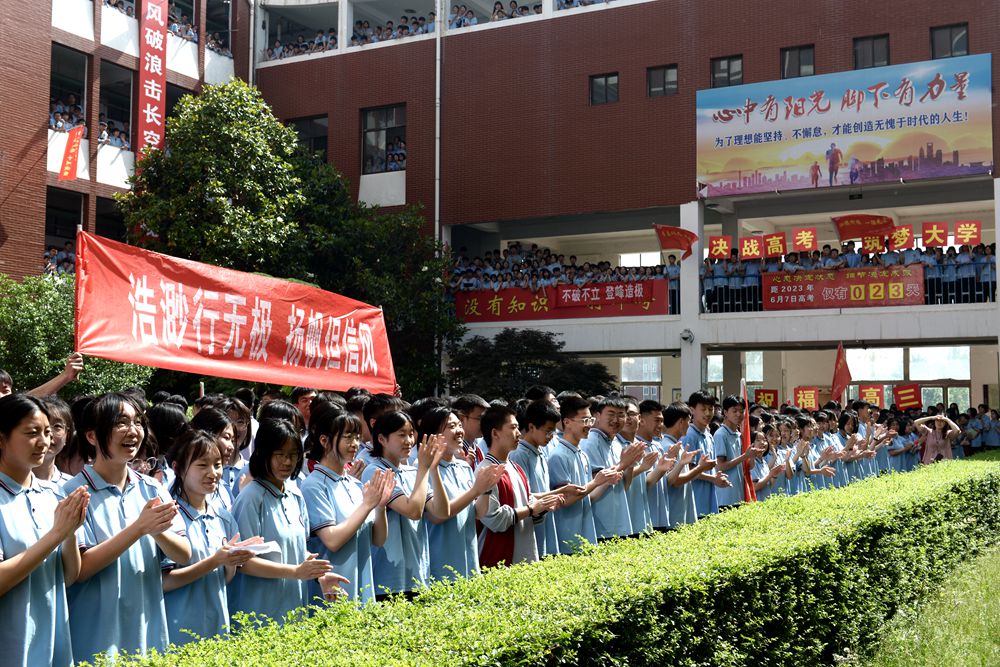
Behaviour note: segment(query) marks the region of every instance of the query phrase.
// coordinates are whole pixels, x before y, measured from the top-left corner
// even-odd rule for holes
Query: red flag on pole
[[[692,232],[678,227],[656,224],[654,226],[660,243],[661,249],[667,250],[674,249],[683,250],[684,252],[681,257],[682,260],[688,258],[692,253],[692,244],[698,240],[697,235]]]
[[[745,409],[741,434],[741,452],[745,453],[751,448],[751,438],[749,416],[749,403],[747,399],[747,388],[745,379],[741,380],[742,394]],[[742,464],[743,470],[744,490],[744,502],[756,502],[756,494],[753,482],[751,478],[752,463],[749,459],[745,459]]]
[[[838,347],[833,378],[831,385],[831,398],[837,401],[841,401],[843,393],[851,382],[852,378],[846,359],[846,353],[841,342]]]

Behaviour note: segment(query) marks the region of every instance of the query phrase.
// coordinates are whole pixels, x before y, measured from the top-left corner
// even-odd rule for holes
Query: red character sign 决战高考
[[[754,402],[759,405],[769,408],[777,407],[778,403],[778,391],[773,389],[754,389]]]
[[[795,229],[792,233],[792,251],[797,252],[811,252],[818,249],[817,232],[815,227]]]
[[[915,240],[912,224],[896,226],[893,231],[889,236],[889,246],[892,251],[897,251],[914,247]]]
[[[740,239],[740,245],[739,252],[741,260],[759,260],[762,256],[762,241],[761,237],[755,236],[745,237]]]
[[[709,236],[708,257],[715,259],[727,259],[731,256],[732,246],[732,236],[726,235],[722,236]]]
[[[784,231],[770,234],[764,236],[765,257],[769,259],[772,258],[780,257],[786,254],[787,247],[786,242],[786,237]]]
[[[858,396],[860,400],[870,403],[880,408],[884,408],[884,385],[880,384],[863,384],[858,386]]]
[[[300,385],[340,391],[357,386],[391,394],[395,388],[394,370],[381,309],[314,287],[171,257],[80,232],[77,239],[76,351],[98,357],[192,373],[286,385]]]

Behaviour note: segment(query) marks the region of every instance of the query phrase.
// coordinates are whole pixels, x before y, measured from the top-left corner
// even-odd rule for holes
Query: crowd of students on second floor
[[[899,251],[889,250],[879,253],[857,252],[855,242],[849,241],[839,249],[828,245],[810,253],[791,252],[782,257],[758,260],[740,260],[736,251],[727,259],[706,258],[700,269],[703,308],[711,312],[745,312],[762,310],[762,273],[794,273],[810,270],[830,270],[922,266],[924,273],[925,305],[992,302],[996,300],[996,268],[995,243],[944,247],[912,248]]]

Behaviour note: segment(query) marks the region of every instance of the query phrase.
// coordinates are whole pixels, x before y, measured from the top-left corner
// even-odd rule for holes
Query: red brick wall
[[[451,36],[445,38],[442,164],[442,221],[452,224],[646,208],[690,202],[695,192],[695,91],[710,86],[710,58],[742,53],[745,83],[779,79],[780,48],[814,43],[817,74],[852,69],[854,37],[889,33],[891,63],[930,60],[930,27],[968,21],[972,53],[1000,52],[1000,4],[992,0],[915,1],[812,3],[795,0],[706,0],[685,3],[660,1]],[[359,108],[407,102],[407,201],[425,203],[429,218],[433,199],[433,144],[434,44],[429,40],[259,70],[258,84],[281,118],[330,113],[330,158],[355,184],[359,176]],[[671,97],[646,97],[646,67],[668,64],[679,66],[679,93]],[[620,103],[603,106],[589,106],[588,76],[618,71],[620,79]],[[994,88],[1000,77],[994,68]]]

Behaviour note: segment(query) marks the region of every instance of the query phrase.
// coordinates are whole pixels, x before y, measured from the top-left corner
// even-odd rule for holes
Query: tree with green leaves
[[[450,348],[449,376],[453,393],[477,393],[488,399],[501,398],[512,401],[522,396],[527,388],[535,384],[552,386],[556,391],[573,390],[587,396],[609,393],[618,389],[617,380],[602,364],[583,360],[577,355],[563,351],[566,342],[558,340],[556,334],[529,329],[505,328],[491,340],[481,336],[475,336]]]
[[[74,297],[75,281],[71,275],[25,277],[21,283],[5,276],[0,276],[0,366],[12,376],[16,390],[29,390],[42,385],[63,371],[67,356],[74,350]],[[118,391],[133,386],[143,386],[149,379],[154,371],[147,367],[90,357],[86,359],[84,370],[75,381],[66,386],[62,393],[70,396]]]
[[[425,220],[415,208],[389,214],[355,201],[343,176],[319,155],[300,148],[295,131],[279,122],[258,91],[238,79],[219,86],[206,86],[200,95],[182,97],[167,124],[166,150],[149,150],[138,161],[131,191],[117,196],[131,241],[160,252],[243,271],[262,272],[276,277],[306,281],[318,287],[383,308],[397,379],[409,396],[431,393],[442,383],[438,350],[461,337],[463,327],[443,301],[443,281],[449,263],[441,245],[423,231]]]

